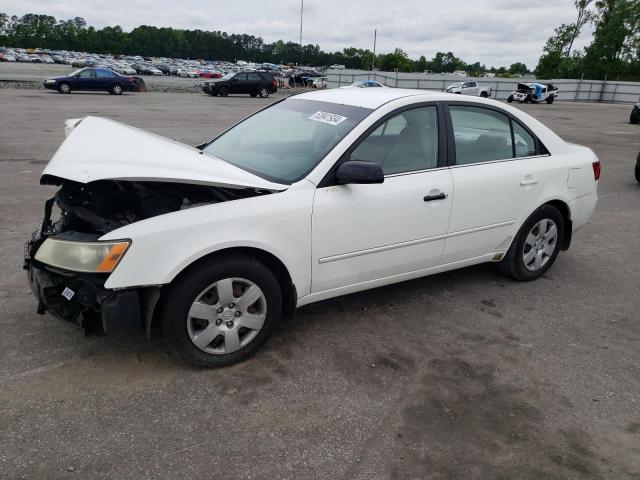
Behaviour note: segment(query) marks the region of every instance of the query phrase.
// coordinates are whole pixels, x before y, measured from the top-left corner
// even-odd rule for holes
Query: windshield
[[[463,83],[464,82],[456,82],[458,83],[451,84],[449,88],[455,88],[462,87]]]
[[[362,81],[356,81],[354,82],[349,86],[360,87],[366,82]]]
[[[75,71],[74,71],[68,75],[69,77],[77,75],[81,72],[85,70],[87,68],[81,68]]]
[[[373,111],[369,109],[316,101],[293,99],[287,99],[253,115],[212,141],[204,150],[238,167],[274,182],[290,184],[303,178],[314,168],[335,145],[361,121]]]
[[[220,78],[220,80],[229,80],[235,76],[236,74],[236,72],[231,72],[227,74]]]

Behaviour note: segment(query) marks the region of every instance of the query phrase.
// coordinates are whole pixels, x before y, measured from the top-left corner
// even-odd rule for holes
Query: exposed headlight
[[[55,83],[55,80],[53,79],[46,79],[45,82],[46,83],[48,84]]]
[[[77,242],[47,238],[36,253],[35,260],[45,264],[67,270],[91,273],[108,273],[113,271],[129,247],[130,241],[100,242]]]

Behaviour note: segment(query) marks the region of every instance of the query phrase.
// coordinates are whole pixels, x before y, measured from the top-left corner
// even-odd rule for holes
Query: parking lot
[[[192,478],[303,479],[640,479],[640,297],[640,188],[632,174],[640,143],[640,127],[627,124],[630,105],[562,103],[520,106],[570,141],[592,147],[602,162],[598,209],[589,224],[575,235],[571,247],[542,279],[529,283],[511,282],[487,264],[351,295],[301,309],[293,322],[283,324],[268,344],[251,360],[222,370],[191,369],[169,354],[160,337],[147,341],[138,332],[110,337],[86,337],[73,326],[39,314],[21,268],[23,244],[42,219],[43,203],[55,190],[38,185],[40,171],[63,139],[63,120],[88,115],[106,116],[192,145],[203,142],[239,119],[275,100],[240,97],[216,98],[195,93],[153,93],[112,96],[101,93],[60,94],[42,90],[0,89],[0,201],[0,474],[1,478],[164,479]]]

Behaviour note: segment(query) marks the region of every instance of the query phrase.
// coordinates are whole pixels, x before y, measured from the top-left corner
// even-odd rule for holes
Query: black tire
[[[110,93],[114,95],[120,95],[122,94],[124,89],[123,89],[122,85],[118,83],[115,83],[110,87],[109,92]]]
[[[553,264],[563,244],[565,227],[564,220],[560,212],[554,207],[550,205],[543,205],[531,214],[520,229],[506,255],[497,265],[504,274],[518,281],[528,281],[533,280],[543,275]],[[553,252],[542,266],[535,270],[531,270],[526,267],[523,257],[525,252],[525,246],[526,238],[538,222],[545,219],[550,220],[555,223],[557,230],[557,235],[555,240]]]
[[[214,257],[196,264],[180,276],[169,288],[162,301],[161,319],[165,341],[176,354],[185,361],[194,365],[208,367],[219,367],[233,364],[244,360],[255,353],[269,338],[282,313],[282,293],[275,275],[263,264],[254,258],[235,254]],[[203,290],[216,282],[228,278],[241,278],[251,281],[261,289],[266,300],[266,319],[255,337],[247,344],[234,352],[215,354],[206,352],[200,349],[192,342],[187,329],[187,316],[192,304]]]
[[[258,96],[259,94],[260,98],[266,98],[268,97],[270,92],[269,91],[266,87],[262,86],[264,87],[260,87],[258,91]]]
[[[221,97],[227,97],[229,93],[229,91],[227,87],[220,87],[218,90],[218,95]]]
[[[636,124],[640,123],[640,108],[636,106],[635,105],[630,115],[630,118],[629,123],[632,124]]]
[[[635,168],[635,177],[638,183],[639,182],[640,184],[640,153],[639,153]]]
[[[69,94],[71,91],[71,87],[69,83],[67,82],[61,82],[58,86],[58,91],[63,94]]]
[[[488,98],[488,96],[487,92],[481,92],[480,97],[484,98]]]
[[[509,103],[512,103],[514,99],[514,96],[513,95],[509,95],[507,99],[508,104]]]
[[[552,95],[550,96],[546,99],[546,103],[548,104],[552,104],[554,101],[555,97],[556,96]]]

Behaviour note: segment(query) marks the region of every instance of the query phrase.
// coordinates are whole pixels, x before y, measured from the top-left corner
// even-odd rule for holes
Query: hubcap
[[[536,223],[530,231],[525,240],[523,252],[523,261],[526,268],[531,271],[536,271],[545,266],[557,248],[557,226],[551,219],[543,219]]]
[[[267,303],[263,292],[254,282],[241,278],[228,278],[219,281],[207,287],[198,295],[192,304],[187,317],[187,328],[191,341],[201,350],[210,354],[227,354],[236,351],[250,343],[257,335],[263,326],[266,317]]]

